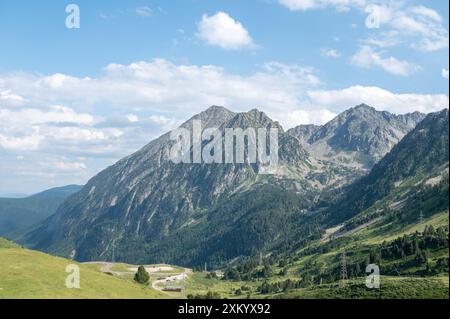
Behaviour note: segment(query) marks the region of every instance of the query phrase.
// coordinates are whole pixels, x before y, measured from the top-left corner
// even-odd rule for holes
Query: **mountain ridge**
[[[299,231],[305,230],[315,238],[320,237],[319,225],[305,225],[308,219],[307,211],[315,206],[322,193],[343,186],[361,174],[359,170],[353,170],[326,160],[314,158],[298,139],[289,134],[276,122],[263,113],[255,109],[248,112],[234,113],[222,107],[214,106],[182,123],[181,128],[192,128],[193,121],[199,119],[206,122],[203,128],[219,126],[221,131],[228,127],[273,127],[279,129],[279,148],[280,164],[275,175],[258,175],[258,165],[248,163],[240,164],[188,164],[178,165],[168,161],[172,143],[169,132],[93,177],[82,190],[64,202],[56,214],[26,236],[25,243],[35,248],[84,261],[112,258],[113,252],[124,261],[141,262],[182,262],[186,265],[200,264],[207,260],[214,260],[219,263],[269,247],[281,247],[297,236]],[[365,106],[358,107],[378,118],[384,116],[403,127],[410,127],[416,120],[408,116],[398,118]],[[221,248],[219,244],[235,239],[237,229],[246,235],[234,246],[226,245]],[[348,113],[340,117],[345,124]],[[267,223],[271,219],[282,223]],[[260,201],[248,201],[257,197]],[[277,198],[270,194],[281,194]]]
[[[61,203],[69,196],[81,190],[82,186],[78,185],[68,185],[66,186],[53,188],[22,198],[0,198],[0,235],[10,235],[16,232],[23,231],[27,228],[43,220],[53,214]]]
[[[368,170],[386,154],[397,143],[425,117],[425,114],[418,112],[409,113],[401,115],[397,115],[384,111],[378,111],[374,108],[365,104],[361,104],[343,112],[327,123],[319,127],[309,127],[309,131],[303,126],[295,127],[288,132],[292,135],[299,137],[306,149],[316,157],[343,165],[348,165],[364,170]]]

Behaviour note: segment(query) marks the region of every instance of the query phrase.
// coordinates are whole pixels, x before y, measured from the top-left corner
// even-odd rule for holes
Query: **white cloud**
[[[148,17],[152,16],[153,12],[153,11],[150,7],[146,6],[141,6],[136,8],[136,14],[142,17]]]
[[[441,73],[442,77],[448,80],[449,78],[449,70],[448,68],[444,68]]]
[[[19,109],[0,110],[0,119],[12,136],[25,136],[42,135],[46,141],[64,141],[66,148],[82,145],[86,152],[98,152],[98,145],[104,145],[108,152],[114,149],[122,153],[137,145],[141,145],[165,131],[173,128],[183,120],[213,104],[226,106],[235,111],[245,111],[257,106],[287,127],[293,124],[291,115],[300,114],[317,122],[330,116],[327,110],[334,114],[339,110],[332,109],[332,102],[323,104],[315,98],[314,92],[331,93],[337,96],[335,91],[317,91],[322,84],[312,68],[273,62],[267,63],[257,72],[245,76],[229,73],[222,68],[210,65],[177,65],[165,60],[159,59],[148,62],[138,62],[127,65],[113,64],[106,67],[104,75],[96,78],[78,78],[65,75],[49,76],[37,76],[24,73],[0,76],[4,90],[10,90],[32,102]],[[353,87],[339,92],[344,98],[346,108],[365,102],[376,107],[398,105],[398,101],[408,97],[409,109],[401,109],[406,112],[420,109],[432,109],[440,105],[448,104],[448,97],[444,95],[399,95],[377,88]],[[414,70],[415,66],[393,58],[385,58],[370,49],[354,57],[354,63],[363,67],[378,66],[392,73],[406,75]],[[86,111],[98,108],[108,107],[108,116],[94,116]],[[38,105],[49,105],[40,110],[32,107],[36,100]],[[68,103],[74,107],[53,106],[57,103]],[[373,98],[368,99],[367,92],[374,93]],[[398,111],[399,107],[393,107],[391,111]],[[307,116],[297,111],[309,112]],[[31,128],[39,128],[38,134]],[[0,130],[5,137],[9,135]]]
[[[339,58],[341,55],[337,50],[333,49],[321,49],[321,55],[325,57],[334,58]]]
[[[12,94],[10,90],[6,90],[8,91],[0,91],[0,100],[11,100],[17,102],[23,102],[24,100],[21,96],[13,94]]]
[[[356,7],[360,8],[365,6],[366,2],[365,0],[279,0],[279,3],[284,6],[293,11],[304,11],[312,9],[321,9],[329,7],[335,7],[339,11],[347,11],[352,7]]]
[[[129,114],[128,116],[127,114],[127,118],[129,122],[134,123],[139,121],[139,117],[138,116],[133,114]]]
[[[142,111],[172,114],[179,116],[188,115],[202,110],[211,104],[224,105],[237,109],[245,110],[249,107],[261,105],[280,112],[295,105],[304,90],[317,86],[320,82],[313,69],[294,65],[287,65],[275,62],[267,63],[258,72],[244,76],[228,73],[222,68],[211,65],[177,65],[162,59],[157,59],[150,62],[138,62],[127,65],[113,64],[106,67],[104,76],[94,78],[70,78],[70,81],[63,81],[57,86],[47,79],[55,76],[39,76],[27,74],[13,74],[2,77],[6,86],[17,91],[31,101],[36,101],[46,105],[59,103],[74,106],[80,111],[101,108],[107,105],[111,114],[115,112],[138,115]]]
[[[442,22],[442,18],[439,13],[438,13],[434,10],[426,7],[424,6],[416,6],[411,8],[411,12],[412,12],[420,16],[431,19],[437,22]]]
[[[442,19],[436,11],[425,7],[421,6],[420,7],[404,8],[406,9],[396,11],[394,16],[390,22],[390,26],[395,30],[399,31],[399,35],[404,38],[410,38],[410,47],[427,52],[432,52],[448,48],[448,31],[442,23]]]
[[[365,45],[374,46],[374,47],[383,48],[389,48],[397,45],[401,42],[400,37],[400,32],[396,30],[388,30],[390,31],[381,32],[377,35],[374,35],[362,41]]]
[[[304,11],[314,9],[324,9],[332,7],[340,11],[347,11],[351,9],[357,9],[365,18],[367,23],[367,18],[373,16],[377,18],[380,25],[377,29],[372,28],[368,29],[369,37],[364,41],[369,44],[374,44],[381,47],[386,47],[400,44],[404,44],[415,49],[427,52],[431,52],[448,48],[449,37],[448,34],[448,28],[443,23],[443,19],[439,13],[432,9],[424,6],[407,6],[407,2],[403,1],[380,0],[376,1],[354,0],[279,0],[279,3],[293,11]]]
[[[334,118],[338,114],[325,109],[319,109],[315,110],[311,109],[309,110],[299,110],[287,113],[285,115],[281,115],[279,118],[285,127],[288,128],[294,127],[303,124],[311,124],[322,125],[328,122]]]
[[[256,72],[244,76],[228,72],[223,68],[211,65],[174,64],[166,60],[158,59],[148,62],[138,62],[127,65],[113,64],[106,67],[104,74],[97,77],[75,77],[61,74],[53,75],[40,75],[23,73],[0,75],[0,91],[19,96],[24,100],[20,105],[11,105],[4,99],[0,100],[0,169],[7,180],[13,182],[7,187],[19,189],[25,185],[41,185],[54,186],[59,184],[82,183],[102,169],[122,157],[130,154],[160,135],[176,127],[188,118],[212,105],[223,105],[236,112],[257,108],[265,112],[272,118],[279,121],[286,129],[304,123],[323,124],[337,114],[360,103],[366,103],[380,109],[396,113],[405,113],[417,110],[424,112],[436,111],[448,106],[448,95],[397,94],[377,87],[354,86],[338,90],[326,90],[313,68],[274,62],[266,63]],[[80,165],[73,165],[71,170],[64,170],[64,164],[56,166],[56,162],[84,164],[86,168]],[[37,170],[35,164],[39,162],[48,163]],[[23,160],[18,161],[16,156],[24,156]]]
[[[0,147],[9,150],[17,151],[30,150],[37,150],[40,146],[41,143],[44,139],[44,137],[34,133],[30,135],[22,137],[7,136],[0,134]]]
[[[45,111],[38,109],[29,108],[16,110],[0,109],[0,122],[18,125],[21,125],[25,123],[30,126],[43,123],[49,123],[51,122],[56,123],[89,124],[94,124],[94,117],[85,113],[78,113],[70,108],[62,106],[56,106],[50,105]]]
[[[448,95],[442,94],[433,95],[419,94],[397,94],[377,87],[353,86],[348,88],[339,90],[324,90],[308,91],[309,101],[318,108],[327,109],[334,112],[341,112],[350,106],[354,106],[363,103],[370,105],[380,110],[385,110],[393,113],[402,114],[417,111],[427,113],[441,110],[449,107],[449,99]]]
[[[380,67],[385,70],[385,71],[396,75],[407,76],[421,69],[420,67],[412,63],[405,61],[396,59],[395,57],[391,57],[383,58],[380,53],[375,52],[368,46],[362,46],[358,52],[351,58],[351,63],[356,66],[364,68],[371,68],[372,66],[376,66]]]
[[[209,17],[206,13],[198,24],[198,31],[197,36],[208,44],[213,46],[217,46],[229,50],[236,50],[256,47],[247,29],[239,22],[235,20],[226,13],[224,12],[219,12]]]
[[[56,169],[66,171],[71,171],[86,170],[87,168],[87,167],[84,163],[74,162],[64,162],[58,161],[60,162],[52,163],[52,164]]]

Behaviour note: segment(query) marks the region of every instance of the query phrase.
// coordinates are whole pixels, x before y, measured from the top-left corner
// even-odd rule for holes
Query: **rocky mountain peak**
[[[194,116],[180,126],[187,128],[191,128],[193,120],[198,120],[202,122],[202,128],[213,127],[220,127],[224,123],[228,121],[233,118],[237,114],[224,107],[220,106],[213,105],[204,111]]]
[[[285,132],[281,126],[278,122],[274,121],[263,112],[257,109],[253,109],[248,112],[237,113],[230,121],[226,123],[227,127],[234,128],[238,127],[243,129],[252,127],[253,128],[258,128],[262,127],[269,128],[278,128],[280,132]]]
[[[353,167],[369,168],[392,149],[393,146],[397,143],[425,117],[423,113],[416,112],[409,114],[397,115],[384,111],[379,111],[372,107],[363,103],[347,110],[343,112],[329,122],[320,127],[310,126],[301,126],[290,130],[289,133],[299,139],[309,152],[319,158],[334,161],[338,161],[347,163]]]
[[[369,104],[362,103],[348,110],[350,111],[354,110],[352,111],[369,112],[376,112],[376,109],[374,107],[367,105]]]

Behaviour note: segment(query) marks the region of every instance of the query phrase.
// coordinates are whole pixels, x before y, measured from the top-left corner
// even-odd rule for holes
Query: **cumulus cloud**
[[[439,13],[432,9],[424,6],[408,6],[406,1],[379,0],[375,1],[355,0],[279,0],[280,4],[293,11],[303,11],[317,9],[335,8],[338,11],[347,11],[353,9],[357,10],[366,17],[366,25],[370,27],[369,34],[371,35],[364,41],[369,42],[375,42],[376,45],[387,47],[404,43],[415,49],[427,52],[431,52],[448,48],[449,39],[448,32],[448,28],[443,24],[443,19]],[[372,18],[376,19],[379,28],[371,28]]]
[[[139,6],[141,7],[137,7],[135,11],[136,11],[136,14],[142,17],[148,17],[152,16],[153,12],[153,11],[150,7],[146,6]]]
[[[389,48],[398,45],[400,42],[399,35],[400,37],[400,32],[396,30],[389,30],[391,31],[382,32],[378,35],[374,35],[363,40],[362,42],[366,45],[373,46],[371,47],[385,48]]]
[[[334,58],[339,58],[341,55],[337,50],[333,49],[321,49],[321,55],[325,57]]]
[[[408,113],[418,111],[425,113],[438,111],[449,107],[449,99],[448,95],[442,94],[431,95],[423,94],[397,94],[378,87],[354,86],[339,90],[321,90],[309,91],[308,95],[310,102],[320,108],[326,109],[335,112],[341,112],[349,107],[363,103],[370,105],[378,109],[400,114]]]
[[[15,92],[26,99],[34,102],[17,109],[1,109],[0,119],[11,126],[20,127],[25,121],[29,127],[45,124],[53,128],[67,127],[71,129],[65,133],[88,129],[90,133],[84,132],[79,135],[88,140],[119,136],[118,132],[94,131],[109,128],[115,128],[120,131],[145,125],[147,127],[159,127],[161,133],[164,129],[176,127],[181,120],[201,111],[210,105],[224,105],[236,111],[245,111],[253,107],[258,107],[277,118],[282,113],[289,113],[301,109],[318,111],[312,105],[310,92],[314,92],[323,85],[313,68],[272,62],[266,63],[259,71],[245,76],[229,73],[223,68],[211,65],[177,65],[161,58],[148,62],[141,61],[127,65],[111,64],[105,68],[105,74],[96,78],[81,78],[58,74],[40,76],[22,73],[0,76],[4,87],[0,90]],[[362,54],[354,58],[354,63],[364,67],[379,66],[393,73],[404,75],[415,69],[411,64],[392,58],[385,58],[370,49],[364,49]],[[442,101],[443,95],[416,95],[428,98],[424,100],[410,100],[410,111],[421,105],[433,106],[436,99]],[[88,111],[108,105],[108,116],[90,115]],[[356,98],[345,106],[349,107],[364,102],[358,90],[353,92]],[[44,111],[30,106],[37,104],[46,105]],[[379,89],[384,93],[376,97],[397,96],[385,94],[387,91]],[[58,102],[73,106],[59,106]],[[377,106],[376,100],[372,99],[373,105]],[[346,90],[341,93],[347,96]]]
[[[449,69],[447,68],[443,68],[445,69],[442,69],[441,73],[442,77],[448,80],[449,78]]]
[[[24,100],[21,96],[13,94],[12,94],[10,90],[6,90],[8,91],[1,91],[0,94],[0,100],[10,100],[14,101],[23,102]]]
[[[338,115],[338,114],[327,109],[320,109],[317,105],[314,107],[309,107],[304,110],[298,110],[290,112],[284,116],[282,114],[279,118],[285,127],[289,128],[304,124],[311,124],[322,125],[328,122]],[[310,104],[309,102],[305,104]]]
[[[293,11],[304,11],[312,9],[321,9],[329,7],[333,7],[340,11],[347,11],[352,7],[356,7],[361,8],[366,4],[366,0],[279,0],[279,3],[284,6]]]
[[[412,7],[414,8],[403,11],[398,11],[390,22],[393,29],[400,31],[403,37],[408,37],[412,39],[411,46],[416,49],[428,52],[432,52],[442,49],[448,48],[448,43],[449,39],[448,35],[448,31],[442,24],[442,19],[436,11],[423,7]]]
[[[415,6],[410,9],[411,11],[412,12],[418,15],[423,17],[428,18],[437,22],[442,22],[442,18],[439,13],[438,13],[434,10],[426,7],[424,6]]]
[[[84,163],[74,162],[64,162],[58,161],[60,162],[52,163],[52,166],[59,170],[68,171],[86,170],[87,168],[85,164]]]
[[[38,149],[44,137],[35,133],[25,136],[21,137],[9,136],[0,134],[0,147],[5,149],[18,151],[27,150],[34,150]]]
[[[126,115],[133,113],[145,111],[176,114],[180,116],[188,116],[200,111],[212,104],[223,105],[244,110],[248,107],[262,105],[278,111],[293,107],[305,89],[319,85],[320,81],[312,68],[273,62],[265,63],[258,72],[244,76],[228,73],[223,68],[211,65],[177,65],[161,58],[148,62],[138,62],[127,65],[111,64],[105,68],[105,74],[97,78],[80,78],[65,76],[63,81],[58,80],[58,85],[54,85],[54,78],[63,79],[60,75],[39,76],[28,74],[13,74],[3,76],[4,83],[10,88],[16,90],[30,100],[46,104],[59,103],[73,106],[80,110],[89,110],[108,105],[110,113],[126,111]],[[265,96],[262,102],[261,96]]]
[[[362,46],[358,52],[351,58],[351,63],[356,66],[364,68],[370,68],[374,66],[380,67],[387,72],[397,75],[407,76],[421,69],[418,65],[403,60],[399,60],[394,57],[382,57],[380,53],[375,52],[371,47],[367,46]]]
[[[211,16],[203,15],[201,20],[198,24],[198,29],[197,36],[208,44],[213,46],[217,46],[227,50],[237,50],[256,47],[247,29],[239,22],[234,19],[224,12],[219,12]]]
[[[323,124],[344,110],[361,103],[366,103],[380,109],[398,113],[405,113],[417,110],[424,112],[436,111],[448,106],[448,95],[397,94],[377,87],[355,86],[338,90],[327,90],[314,69],[310,67],[269,62],[252,74],[242,75],[231,73],[220,67],[209,65],[175,64],[163,59],[144,61],[128,64],[109,64],[102,75],[95,77],[76,77],[62,74],[40,75],[26,73],[0,74],[0,92],[4,92],[0,105],[0,169],[9,174],[5,178],[23,186],[33,180],[39,179],[41,185],[52,186],[53,177],[55,183],[82,183],[99,171],[122,157],[130,154],[160,135],[178,126],[186,119],[212,105],[223,105],[236,112],[257,108],[263,111],[287,128],[306,123]],[[20,96],[22,100],[20,105],[7,104],[11,95]],[[35,166],[38,162],[48,163],[37,170]],[[17,155],[23,158],[18,166]],[[79,163],[68,166],[59,163]]]

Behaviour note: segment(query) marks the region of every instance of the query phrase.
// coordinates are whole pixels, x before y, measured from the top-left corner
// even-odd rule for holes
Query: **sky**
[[[237,112],[258,108],[288,129],[300,124],[324,124],[342,111],[362,103],[397,114],[419,111],[426,113],[448,108],[448,41],[448,0],[192,0],[148,1],[92,0],[54,1],[0,0],[0,194],[19,193],[30,194],[52,187],[70,184],[83,184],[101,170],[212,105],[221,105]]]

